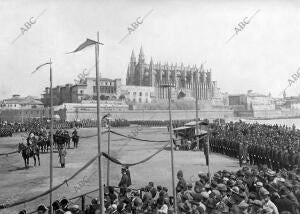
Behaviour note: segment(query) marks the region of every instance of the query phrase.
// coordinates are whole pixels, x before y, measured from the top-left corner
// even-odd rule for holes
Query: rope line
[[[7,156],[11,154],[18,153],[18,151],[14,151],[12,152],[4,153],[0,153],[0,156]]]
[[[145,162],[149,160],[165,149],[169,144],[171,142],[169,142],[166,144],[161,148],[155,152],[153,154],[142,160],[134,163],[123,163],[117,159],[110,156],[106,153],[102,152],[102,155],[109,160],[116,164],[124,166],[129,166],[127,167],[137,165]]]
[[[165,143],[171,141],[169,140],[165,140],[159,141],[143,139],[137,138],[132,136],[126,135],[110,130],[110,132],[116,135],[118,135],[123,137],[132,139],[140,141],[151,142],[158,142]]]

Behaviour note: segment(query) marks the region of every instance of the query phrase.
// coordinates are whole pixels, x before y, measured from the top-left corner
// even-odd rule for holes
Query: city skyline
[[[3,1],[0,17],[7,22],[3,23],[4,32],[0,36],[1,55],[0,70],[0,99],[8,98],[13,94],[40,96],[49,83],[49,74],[48,69],[44,68],[34,75],[30,75],[36,66],[47,61],[51,58],[53,62],[54,85],[62,85],[66,83],[72,83],[77,74],[94,65],[94,48],[88,48],[81,53],[70,55],[64,53],[71,51],[87,38],[96,39],[96,31],[100,31],[100,41],[105,44],[100,49],[100,72],[102,77],[112,78],[120,78],[125,85],[128,62],[133,49],[137,54],[139,49],[143,45],[146,61],[159,61],[170,64],[180,63],[200,66],[206,60],[204,67],[212,70],[213,76],[222,92],[227,92],[231,94],[244,93],[250,89],[267,95],[270,91],[273,97],[279,97],[283,90],[287,87],[287,95],[297,95],[300,87],[296,82],[288,88],[288,81],[300,66],[297,60],[299,53],[296,46],[300,33],[296,23],[300,18],[296,11],[300,6],[297,1],[290,0],[284,3],[274,0],[269,3],[264,3],[257,1],[243,3],[236,1],[229,1],[225,3],[221,1],[194,1],[184,2],[176,1],[152,2],[126,1],[122,2],[112,1],[90,1],[88,5],[81,1],[49,1],[39,2],[31,0],[27,7],[25,1]],[[258,10],[260,11],[243,30],[239,32],[227,44],[226,42],[240,22],[251,16]],[[144,21],[121,42],[120,41],[128,32],[128,28],[135,22],[152,10]],[[31,27],[12,44],[13,40],[22,32],[22,28],[27,21],[32,21]],[[94,78],[94,68],[89,75]]]

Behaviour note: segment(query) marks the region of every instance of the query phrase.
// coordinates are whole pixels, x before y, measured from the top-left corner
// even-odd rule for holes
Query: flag
[[[103,45],[105,44],[89,39],[88,39],[83,43],[78,47],[78,48],[71,52],[70,52],[66,54],[73,53],[80,51],[85,48],[92,45],[96,44],[100,44]]]
[[[51,62],[47,62],[47,63],[42,64],[37,67],[32,73],[33,74],[42,67],[48,64],[53,64]]]

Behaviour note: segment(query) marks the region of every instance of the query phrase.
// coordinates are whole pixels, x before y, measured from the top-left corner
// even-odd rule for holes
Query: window
[[[143,102],[142,101],[142,98],[139,98],[139,103]]]
[[[142,96],[142,92],[141,93],[140,91],[139,96]]]
[[[96,93],[96,86],[93,86],[93,93]]]
[[[148,96],[148,92],[145,92],[145,96]]]
[[[133,100],[134,104],[136,101],[134,97]]]
[[[80,94],[83,94],[83,90],[80,90]]]
[[[148,103],[148,99],[147,97],[145,102]]]
[[[133,92],[133,96],[136,96],[136,92]]]

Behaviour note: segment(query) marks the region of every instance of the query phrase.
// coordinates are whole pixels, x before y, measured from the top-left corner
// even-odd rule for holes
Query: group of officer
[[[223,126],[214,124],[210,142],[211,152],[220,153],[235,158],[239,158],[240,164],[247,163],[251,165],[266,165],[270,168],[277,171],[283,168],[290,170],[296,167],[300,166],[300,151],[299,142],[300,138],[296,130],[285,126],[258,124],[250,124],[239,121],[241,122],[229,123]]]

